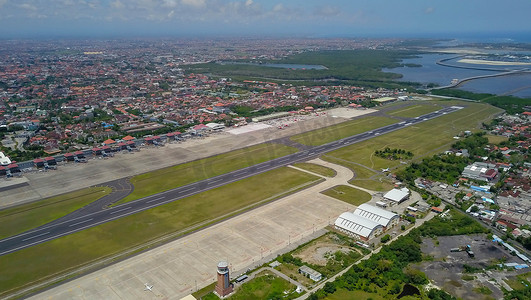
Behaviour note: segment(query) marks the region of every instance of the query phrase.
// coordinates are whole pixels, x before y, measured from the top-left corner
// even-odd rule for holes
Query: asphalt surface
[[[387,133],[397,130],[453,112],[463,107],[452,106],[418,117],[355,135],[319,146],[314,146],[302,151],[238,170],[200,181],[126,203],[107,209],[83,214],[75,213],[37,228],[12,237],[0,240],[0,256],[51,240],[101,224],[184,198],[246,178],[297,162],[310,160],[325,153]]]

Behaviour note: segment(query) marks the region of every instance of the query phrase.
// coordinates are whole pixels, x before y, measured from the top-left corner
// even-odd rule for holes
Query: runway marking
[[[130,209],[132,207],[128,207],[118,210],[110,212],[110,214],[114,214],[122,211]]]
[[[190,187],[192,188],[188,188],[180,191],[182,193],[184,193],[195,190],[197,188],[194,187]]]
[[[223,181],[224,179],[223,178],[221,179],[213,180],[208,182],[208,184],[215,184],[215,183]]]
[[[78,225],[83,223],[88,222],[94,219],[92,218],[79,222],[69,225],[69,227],[74,227],[72,226]]]
[[[146,203],[149,203],[160,200],[166,198],[164,197],[158,197],[160,198],[151,199],[153,200],[146,201]]]
[[[50,233],[51,232],[47,232],[40,234],[24,239],[21,241],[25,241],[36,238],[40,236],[42,236]]]

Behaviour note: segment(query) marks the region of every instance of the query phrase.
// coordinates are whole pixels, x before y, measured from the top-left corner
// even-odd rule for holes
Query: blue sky
[[[336,36],[359,37],[448,37],[470,36],[476,34],[493,38],[508,38],[512,35],[531,36],[531,0],[320,0],[37,0],[0,0],[0,38],[35,37],[108,37],[131,36],[284,36],[317,37]]]

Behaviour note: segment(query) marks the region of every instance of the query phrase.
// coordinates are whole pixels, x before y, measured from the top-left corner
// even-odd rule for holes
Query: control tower
[[[233,286],[230,282],[228,263],[225,261],[220,261],[217,266],[217,284],[215,288],[215,290],[216,294],[222,298],[223,298],[233,292]]]

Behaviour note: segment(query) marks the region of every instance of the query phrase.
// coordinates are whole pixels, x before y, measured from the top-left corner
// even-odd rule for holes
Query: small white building
[[[384,195],[384,199],[397,203],[397,204],[402,202],[409,198],[410,194],[410,192],[406,187],[399,189],[394,189],[388,192]]]
[[[208,123],[205,125],[211,129],[209,130],[216,131],[222,131],[225,127],[225,125],[217,123]]]
[[[299,273],[309,277],[312,280],[316,282],[321,280],[322,278],[322,274],[318,272],[307,266],[301,266],[298,271]]]
[[[12,163],[10,159],[2,152],[0,150],[0,165],[8,165]]]

